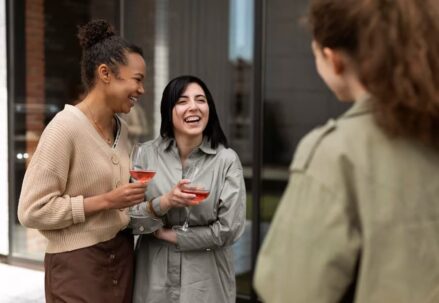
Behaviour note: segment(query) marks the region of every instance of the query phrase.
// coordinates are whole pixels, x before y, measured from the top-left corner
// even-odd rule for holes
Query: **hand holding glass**
[[[201,178],[196,174],[197,168],[191,176],[186,176],[193,180],[197,181],[181,185],[181,192],[189,194],[194,194],[195,198],[192,201],[194,207],[199,204],[203,201],[208,197],[210,192],[210,188],[212,184],[212,178],[213,174],[205,174],[203,178]],[[180,225],[173,226],[173,230],[179,230],[187,233],[189,226],[189,219],[192,209],[191,205],[186,207],[187,213],[186,218],[184,223],[181,227]],[[200,179],[196,180],[197,176],[198,178]]]

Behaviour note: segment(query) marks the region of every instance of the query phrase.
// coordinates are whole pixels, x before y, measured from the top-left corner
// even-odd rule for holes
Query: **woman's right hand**
[[[84,211],[86,215],[91,215],[100,211],[111,209],[124,209],[144,201],[145,199],[145,191],[147,187],[147,183],[135,182],[137,183],[129,183],[121,186],[109,192],[103,194],[85,198],[84,201]]]
[[[120,209],[129,207],[139,203],[145,201],[145,191],[147,187],[147,183],[137,182],[125,184],[105,194],[105,197],[107,201],[107,209]]]
[[[177,184],[171,191],[161,196],[160,201],[160,209],[164,212],[168,211],[171,208],[179,208],[193,205],[192,201],[196,196],[193,194],[189,194],[182,192],[182,185],[190,183],[190,180],[186,179],[181,179]]]

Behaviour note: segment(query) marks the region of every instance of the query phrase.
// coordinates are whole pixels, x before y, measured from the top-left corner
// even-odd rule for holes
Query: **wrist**
[[[153,202],[154,198],[149,201],[146,201],[146,203],[148,210],[149,214],[156,218],[160,217],[159,216],[155,210],[154,209]]]
[[[83,203],[84,207],[84,211],[86,215],[90,215],[93,214],[110,209],[111,202],[109,200],[107,196],[108,195],[103,194],[101,195],[84,198]]]
[[[101,195],[100,204],[100,208],[103,210],[108,210],[110,209],[112,204],[111,202],[111,198],[109,194],[110,193],[106,193]]]
[[[166,193],[165,195],[161,196],[159,201],[161,202],[159,204],[161,212],[166,213],[170,208],[169,198],[168,197]]]
[[[177,243],[177,237],[176,232],[172,229],[166,229],[162,228],[158,234],[157,237],[162,240],[164,240],[170,243],[175,244]]]

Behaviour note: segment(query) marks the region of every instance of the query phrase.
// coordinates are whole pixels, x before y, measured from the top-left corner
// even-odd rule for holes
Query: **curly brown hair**
[[[439,1],[435,0],[312,0],[308,18],[315,41],[321,46],[345,51],[354,59],[360,80],[374,97],[375,117],[379,126],[390,135],[409,137],[439,149]]]
[[[113,73],[118,75],[120,64],[126,65],[127,63],[126,53],[136,53],[143,57],[143,52],[141,48],[129,42],[117,35],[112,25],[102,19],[90,20],[87,24],[86,24],[78,28],[78,35],[79,42],[82,48],[82,55],[81,68],[82,82],[87,92],[94,87],[96,78],[95,72],[97,67],[101,64],[107,64]]]

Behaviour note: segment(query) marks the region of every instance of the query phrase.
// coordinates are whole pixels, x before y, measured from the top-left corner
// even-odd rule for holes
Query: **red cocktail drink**
[[[148,182],[153,178],[156,173],[156,171],[150,170],[130,170],[130,174],[132,178],[140,182],[144,183]]]
[[[190,194],[194,194],[196,197],[192,200],[194,204],[199,204],[199,203],[207,198],[209,194],[209,190],[206,190],[199,186],[184,185],[182,191],[182,192]]]

